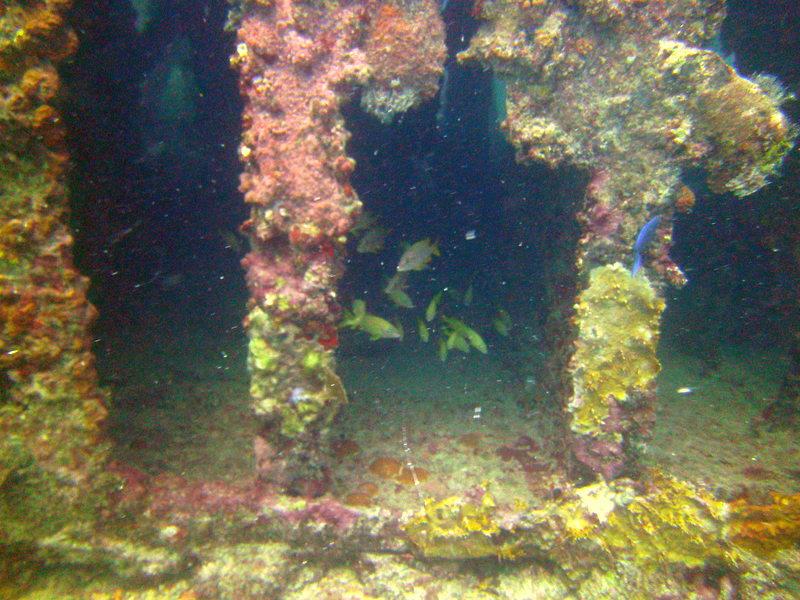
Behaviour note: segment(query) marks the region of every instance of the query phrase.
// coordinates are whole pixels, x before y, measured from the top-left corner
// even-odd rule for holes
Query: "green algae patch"
[[[576,305],[578,334],[573,362],[574,399],[569,406],[572,417],[572,430],[581,433],[592,433],[599,430],[609,415],[609,399],[624,402],[637,392],[651,385],[660,369],[656,354],[659,331],[659,320],[665,304],[648,280],[641,276],[633,276],[620,263],[594,268],[590,274],[590,284],[581,294]]]
[[[280,424],[280,434],[290,438],[295,438],[305,433],[309,428],[319,430],[327,428],[338,410],[347,400],[343,385],[334,371],[335,364],[334,353],[330,350],[324,350],[317,341],[308,338],[295,324],[274,317],[258,307],[249,312],[248,370],[251,378],[250,390],[254,405],[254,410],[257,415],[277,418]]]
[[[253,367],[257,370],[267,372],[272,371],[277,367],[279,356],[278,352],[269,346],[265,340],[258,338],[252,338],[249,343],[248,347]]]
[[[307,371],[314,371],[318,369],[323,366],[323,353],[316,351],[310,351],[302,358],[302,364],[303,368]]]

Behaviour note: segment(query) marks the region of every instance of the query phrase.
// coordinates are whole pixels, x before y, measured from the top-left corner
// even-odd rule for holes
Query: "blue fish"
[[[633,247],[634,255],[634,262],[631,271],[631,275],[636,275],[642,264],[642,254],[653,238],[661,219],[661,215],[657,215],[649,220],[641,229],[637,237]]]

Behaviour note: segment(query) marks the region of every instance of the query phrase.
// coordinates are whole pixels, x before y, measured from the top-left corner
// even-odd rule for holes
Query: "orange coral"
[[[440,20],[434,19],[437,3],[423,2],[412,12],[393,4],[382,4],[372,21],[365,45],[368,61],[373,70],[372,74],[373,82],[388,86],[396,86],[397,82],[417,88],[423,98],[433,97],[438,88],[438,81],[446,55],[444,43],[444,31]],[[420,28],[424,25],[426,32],[424,36],[420,35]]]
[[[20,86],[23,93],[27,98],[36,99],[42,102],[47,102],[54,98],[60,87],[60,81],[57,72],[51,66],[43,67],[31,68],[24,73]]]
[[[407,467],[403,466],[398,474],[396,475],[395,480],[399,483],[406,485],[411,485],[415,484],[414,474],[416,474],[416,482],[425,482],[429,477],[430,473],[426,469],[415,466],[413,472]]]
[[[575,42],[575,48],[576,52],[582,56],[586,56],[590,54],[594,49],[594,44],[592,40],[585,37],[580,37]]]
[[[372,503],[372,498],[370,495],[359,492],[353,492],[344,497],[344,503],[350,506],[370,506]]]
[[[392,480],[405,485],[411,485],[415,483],[414,476],[409,468],[396,459],[385,457],[380,457],[371,463],[369,468],[370,472],[384,479]],[[430,474],[426,469],[419,467],[413,467],[416,474],[417,481],[421,482],[427,480]]]
[[[685,185],[681,185],[677,193],[675,201],[675,209],[681,213],[689,213],[694,206],[696,198],[694,193],[690,188]]]
[[[760,505],[751,504],[744,498],[730,502],[729,537],[734,544],[743,547],[760,556],[768,555],[777,550],[789,547],[800,541],[800,493],[790,496],[772,493],[772,503]]]
[[[72,240],[64,217],[68,206],[64,175],[69,159],[64,148],[65,128],[59,112],[52,106],[60,87],[56,63],[76,49],[77,37],[66,28],[65,16],[70,0],[18,0],[2,2],[1,25],[6,40],[0,44],[0,130],[4,145],[0,183],[4,193],[0,209],[0,378],[7,401],[26,408],[23,414],[12,410],[0,416],[0,455],[9,452],[35,465],[37,477],[24,483],[20,493],[41,496],[62,512],[77,509],[76,499],[89,499],[93,477],[106,458],[100,423],[106,416],[102,394],[98,391],[88,332],[94,314],[85,297],[87,283],[73,267],[71,253]],[[28,527],[27,522],[4,521],[0,523],[0,537],[11,528]]]
[[[397,73],[396,61],[393,56],[402,57],[412,54],[416,46],[419,42],[414,33],[412,26],[403,13],[397,6],[390,4],[382,4],[373,22],[372,29],[367,39],[366,48],[372,65],[379,64],[384,67],[388,62],[392,67],[378,70],[377,76],[387,79],[393,76],[398,77],[403,75],[408,76],[411,72],[412,65],[407,65]]]
[[[42,105],[36,109],[33,115],[31,126],[33,130],[41,139],[46,146],[51,148],[63,146],[65,138],[65,131],[61,122],[61,117],[58,111],[53,107],[49,105]]]
[[[479,448],[483,435],[477,432],[472,432],[460,435],[458,441],[463,445],[473,450],[477,450]]]
[[[31,37],[47,39],[60,31],[63,26],[63,18],[57,13],[46,10],[41,10],[31,15],[24,24],[24,31]]]
[[[363,482],[354,491],[345,496],[344,503],[351,506],[370,506],[378,492],[378,486],[370,482]]]
[[[386,479],[393,479],[399,474],[402,468],[402,463],[398,460],[386,457],[379,457],[370,464],[369,469],[370,472],[379,477]]]
[[[365,494],[371,497],[377,495],[378,491],[378,486],[371,482],[363,482],[356,488],[356,492],[360,493]]]

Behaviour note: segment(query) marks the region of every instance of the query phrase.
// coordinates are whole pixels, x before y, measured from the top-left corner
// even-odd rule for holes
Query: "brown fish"
[[[401,272],[410,271],[417,271],[424,270],[430,262],[433,256],[440,256],[440,251],[438,247],[438,243],[432,243],[428,237],[413,244],[403,252],[396,270]]]

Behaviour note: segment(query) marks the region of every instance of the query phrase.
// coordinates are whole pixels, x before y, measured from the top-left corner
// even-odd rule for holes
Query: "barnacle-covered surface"
[[[91,518],[90,507],[98,502],[92,491],[107,450],[100,428],[106,414],[103,395],[98,390],[88,328],[96,314],[86,299],[87,280],[72,267],[72,238],[68,230],[65,176],[68,163],[65,141],[66,134],[57,104],[61,83],[55,67],[75,50],[76,36],[63,22],[70,3],[61,1],[4,2],[0,14],[0,492],[0,543],[6,548],[16,543],[22,548],[70,523]]]

